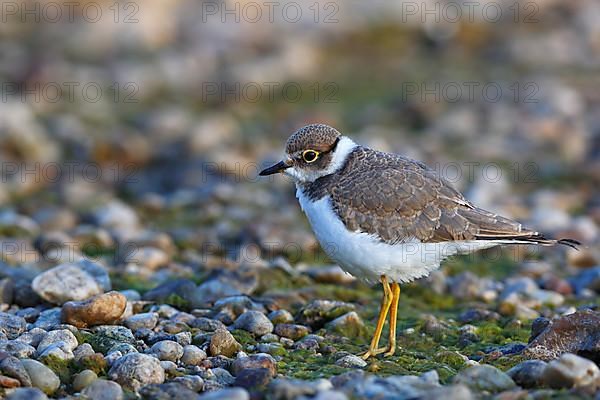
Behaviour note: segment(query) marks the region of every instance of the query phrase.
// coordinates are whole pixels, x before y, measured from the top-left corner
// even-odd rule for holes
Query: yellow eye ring
[[[303,150],[302,156],[303,160],[308,163],[311,163],[317,160],[320,154],[318,151],[312,150],[305,150],[304,152]]]

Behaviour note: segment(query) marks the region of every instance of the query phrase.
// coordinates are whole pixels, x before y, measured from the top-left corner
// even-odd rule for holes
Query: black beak
[[[287,164],[283,161],[280,161],[280,162],[274,165],[263,170],[258,174],[261,176],[266,176],[271,175],[277,173],[279,173],[288,168],[292,166]]]

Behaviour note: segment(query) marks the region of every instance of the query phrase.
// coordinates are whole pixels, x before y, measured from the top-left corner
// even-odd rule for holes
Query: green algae
[[[112,285],[114,290],[135,290],[142,294],[148,291],[156,286],[156,283],[144,279],[139,276],[129,274],[120,272],[111,272],[110,276]]]
[[[72,359],[70,360],[65,360],[58,357],[54,355],[49,355],[44,357],[40,361],[54,372],[59,378],[61,382],[66,383],[70,383],[73,376],[76,372],[78,372]]]
[[[231,333],[238,343],[240,343],[245,348],[248,346],[252,345],[256,345],[256,341],[252,334],[244,330],[239,329],[235,329],[231,331]]]

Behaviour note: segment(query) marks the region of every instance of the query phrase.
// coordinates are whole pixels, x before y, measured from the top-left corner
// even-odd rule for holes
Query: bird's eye
[[[302,157],[305,162],[310,163],[316,161],[320,153],[314,150],[306,150],[302,153]]]

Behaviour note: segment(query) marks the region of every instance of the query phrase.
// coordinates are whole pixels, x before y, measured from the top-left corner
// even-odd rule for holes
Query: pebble
[[[139,222],[136,212],[128,205],[118,200],[114,200],[94,211],[94,217],[96,224],[107,229],[123,229],[128,230],[137,227]]]
[[[131,353],[123,356],[115,361],[108,373],[109,378],[120,384],[123,388],[134,391],[138,391],[143,386],[154,383],[163,383],[165,379],[165,374],[159,360],[151,356],[138,353]]]
[[[0,375],[0,388],[14,389],[15,388],[20,387],[21,384],[19,380],[12,378],[6,376]]]
[[[233,363],[231,369],[233,375],[239,375],[243,370],[250,369],[264,369],[268,370],[270,376],[273,377],[277,374],[277,364],[275,359],[271,355],[263,353],[257,353],[249,356],[241,357],[236,358]]]
[[[10,278],[0,279],[0,304],[4,303],[5,304],[12,304],[14,296],[14,281]]]
[[[496,393],[512,389],[516,387],[515,383],[508,375],[497,368],[490,365],[485,364],[476,366],[469,367],[459,372],[453,379],[453,383],[458,384],[463,384],[475,390]]]
[[[140,391],[142,398],[146,400],[161,400],[165,399],[174,400],[190,400],[197,399],[198,395],[192,390],[180,383],[176,382],[168,382],[170,383],[154,384],[143,387]]]
[[[182,376],[178,376],[173,379],[174,382],[178,382],[182,384],[195,392],[203,391],[204,385],[204,381],[200,376],[194,375],[186,375]]]
[[[79,302],[71,301],[64,304],[62,308],[61,317],[63,322],[70,324],[79,328],[85,328],[90,326],[111,324],[119,320],[125,310],[127,303],[126,297],[117,291],[112,291],[107,293],[101,294],[84,301]]]
[[[212,336],[210,342],[210,354],[214,356],[223,355],[227,357],[231,357],[237,353],[241,349],[241,345],[237,342],[231,333],[226,330],[221,329],[216,331]]]
[[[63,304],[71,300],[80,301],[85,300],[103,292],[102,286],[95,280],[93,276],[76,264],[63,264],[44,272],[36,277],[32,283],[33,290],[42,298],[50,303],[59,304]]]
[[[276,310],[269,313],[268,317],[270,321],[274,324],[294,323],[294,318],[290,312],[286,310],[282,309],[278,310]]]
[[[25,368],[18,358],[12,356],[8,356],[0,361],[0,372],[4,375],[13,378],[17,379],[23,387],[30,387],[32,384],[30,377]]]
[[[279,336],[293,340],[297,340],[309,334],[310,332],[309,328],[305,326],[296,324],[277,324],[273,332]]]
[[[150,329],[154,329],[158,322],[158,314],[154,312],[147,312],[133,315],[125,320],[124,323],[127,327],[133,331],[144,328]]]
[[[592,358],[600,359],[600,313],[594,311],[586,310],[577,312],[568,315],[559,317],[549,322],[541,320],[536,324],[532,324],[532,333],[537,333],[531,339],[523,354],[530,359],[538,359],[549,361],[557,358],[564,353],[576,353],[585,352]]]
[[[264,391],[273,378],[269,369],[265,368],[248,368],[240,371],[237,375],[233,385],[247,389],[253,392]]]
[[[319,392],[332,389],[333,387],[332,383],[328,380],[324,379],[319,379],[312,381],[305,381],[296,379],[278,378],[271,382],[268,388],[271,398],[275,400],[293,400],[301,396],[313,396]]]
[[[47,400],[48,398],[44,392],[37,388],[18,388],[7,395],[6,400]]]
[[[25,319],[21,317],[3,312],[0,312],[0,332],[4,333],[9,339],[14,339],[26,331],[27,323]]]
[[[60,381],[57,375],[49,368],[40,362],[30,359],[22,359],[21,362],[31,379],[32,386],[39,388],[41,390],[48,395],[52,394],[60,387]]]
[[[83,343],[75,348],[73,352],[75,361],[79,361],[81,358],[95,354],[95,352],[92,347],[89,343]]]
[[[250,396],[248,392],[242,388],[226,388],[202,394],[197,400],[250,400]]]
[[[38,328],[46,330],[51,330],[58,326],[62,323],[61,318],[61,308],[54,308],[42,311],[37,319],[33,324],[33,328]]]
[[[102,379],[97,379],[92,382],[86,387],[82,391],[82,395],[91,400],[122,400],[124,397],[123,391],[120,385],[115,382]]]
[[[155,355],[159,360],[166,361],[171,361],[176,362],[183,356],[184,350],[182,346],[176,342],[168,340],[164,340],[156,343],[150,348],[149,353]]]
[[[507,371],[507,375],[511,377],[516,384],[524,388],[533,388],[541,386],[543,383],[543,374],[547,364],[546,362],[539,360],[527,360],[513,367]]]
[[[94,349],[103,353],[106,354],[116,345],[124,343],[134,344],[136,340],[132,332],[128,328],[121,326],[102,325],[92,328],[94,335],[88,340]]]
[[[348,368],[362,368],[366,366],[367,362],[361,358],[355,355],[347,355],[345,356],[340,358],[334,363],[337,365],[341,367]]]
[[[156,270],[169,264],[170,258],[168,254],[164,251],[155,247],[143,246],[144,247],[139,247],[133,252],[129,252],[123,260],[124,263],[131,264],[129,263],[137,264],[151,270]]]
[[[60,343],[61,345],[60,347],[66,352],[72,353],[74,349],[78,346],[78,342],[76,337],[70,330],[64,329],[60,329],[47,332],[39,343],[37,347],[38,352],[42,352],[50,346]]]
[[[183,347],[183,354],[181,357],[181,362],[185,365],[189,365],[193,366],[200,365],[201,362],[207,358],[207,355],[205,351],[194,345],[187,345]]]
[[[351,311],[355,311],[355,307],[353,304],[340,301],[325,300],[321,300],[313,300],[301,309],[298,314],[298,322],[304,325],[308,325],[313,329],[319,329],[324,326],[327,322],[331,321]]]
[[[236,319],[234,324],[234,328],[239,329],[245,330],[257,336],[261,336],[272,332],[274,328],[273,323],[262,313],[258,311],[254,311],[250,310],[243,313]]]
[[[600,370],[596,364],[589,360],[570,353],[565,353],[558,359],[549,362],[543,372],[542,378],[545,384],[556,389],[578,387],[592,386],[596,388],[600,386]]]
[[[326,328],[331,331],[335,332],[340,335],[347,338],[354,338],[364,336],[366,336],[366,328],[362,320],[359,316],[355,311],[351,311],[341,316],[326,324]]]
[[[35,348],[29,345],[16,340],[12,341],[6,340],[0,340],[0,350],[20,359],[32,357],[35,354],[36,350]]]
[[[75,391],[79,392],[88,386],[98,378],[97,374],[93,371],[88,369],[82,371],[75,376],[72,386]]]

